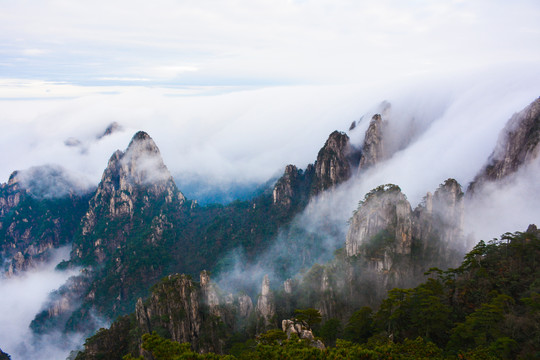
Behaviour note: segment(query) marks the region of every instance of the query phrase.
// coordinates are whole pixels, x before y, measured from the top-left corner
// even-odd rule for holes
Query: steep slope
[[[463,242],[463,193],[459,184],[453,179],[448,179],[435,191],[434,195],[427,194],[423,203],[413,211],[410,204],[398,186],[390,184],[378,187],[367,194],[351,218],[346,240],[346,252],[348,256],[360,255],[374,263],[374,267],[378,272],[391,273],[398,273],[398,279],[419,276],[431,266],[450,266],[453,251],[460,249]]]
[[[530,163],[537,159],[540,152],[540,98],[538,98],[523,110],[513,115],[499,135],[496,147],[481,171],[477,175],[473,181],[469,186],[468,190],[472,193],[477,189],[482,187],[486,183],[500,181],[505,178],[514,173],[521,167]]]
[[[305,171],[299,170],[295,165],[287,165],[284,174],[276,183],[273,190],[273,200],[274,204],[284,210],[289,210],[293,209],[297,211],[302,209],[309,203],[310,198],[335,187],[349,179],[354,170],[358,165],[358,160],[360,156],[360,151],[354,148],[350,143],[349,137],[344,133],[337,131],[333,131],[329,136],[324,145],[318,153],[315,163],[307,166]]]
[[[385,150],[383,135],[384,130],[387,125],[380,114],[375,114],[371,120],[365,135],[361,158],[359,165],[359,169],[363,169],[374,165],[383,160],[387,157]]]
[[[125,152],[117,151],[112,156],[94,195],[90,200],[88,209],[82,218],[80,227],[75,235],[70,261],[60,266],[85,266],[84,270],[78,277],[70,279],[67,284],[55,293],[46,309],[38,315],[31,325],[33,329],[40,332],[55,328],[89,331],[96,326],[95,314],[115,316],[124,312],[134,304],[136,297],[146,293],[147,287],[169,271],[174,256],[167,249],[182,238],[174,225],[182,220],[190,205],[176,186],[161,158],[159,150],[151,138],[145,132],[137,132]]]
[[[246,331],[246,326],[253,328],[259,323],[263,323],[268,320],[266,310],[262,309],[262,301],[267,306],[272,307],[274,303],[266,297],[272,297],[267,279],[263,282],[262,293],[257,308],[262,310],[264,314],[257,310],[258,314],[256,319],[252,299],[244,294],[237,295],[223,294],[211,280],[207,272],[202,271],[199,282],[192,280],[190,276],[177,274],[167,276],[153,286],[151,295],[145,300],[139,298],[135,307],[135,312],[114,322],[109,329],[103,329],[85,342],[85,350],[77,354],[77,360],[86,360],[106,358],[111,360],[120,359],[129,352],[136,357],[145,353],[140,347],[140,335],[155,332],[164,337],[181,343],[186,342],[190,343],[194,350],[205,353],[209,351],[223,353],[228,339],[238,330]]]
[[[314,166],[315,170],[315,177],[313,189],[314,193],[317,194],[332,188],[349,179],[354,168],[358,166],[357,160],[358,156],[358,151],[351,146],[349,137],[345,134],[334,130],[329,137],[324,145],[317,155],[317,159]]]
[[[7,274],[12,275],[29,269],[49,258],[50,250],[62,246],[69,245],[75,233],[81,218],[86,210],[90,193],[85,194],[89,189],[78,186],[60,166],[42,166],[12,173],[7,183],[0,185],[0,258],[7,261]]]
[[[100,183],[94,196],[90,201],[89,211],[83,216],[81,231],[74,243],[73,254],[76,263],[92,264],[101,263],[116,249],[125,246],[128,234],[132,234],[137,227],[144,227],[149,223],[153,224],[149,241],[158,242],[163,229],[169,221],[163,210],[170,206],[180,208],[186,200],[177,188],[172,177],[163,162],[158,148],[149,135],[143,132],[138,132],[134,136],[125,152],[118,151],[113,154],[104,172]]]

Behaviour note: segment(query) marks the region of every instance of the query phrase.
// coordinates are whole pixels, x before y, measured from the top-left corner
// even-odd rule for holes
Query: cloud
[[[21,187],[25,189],[33,196],[39,198],[53,198],[67,196],[71,194],[83,194],[89,192],[96,184],[90,184],[87,177],[79,176],[72,172],[68,172],[62,167],[58,165],[43,165],[23,170],[17,172],[17,179]]]
[[[35,344],[34,339],[29,326],[34,317],[47,301],[49,293],[63,284],[68,278],[76,273],[75,271],[61,272],[55,271],[54,268],[59,261],[69,257],[69,248],[61,248],[56,251],[51,262],[42,265],[38,268],[17,276],[6,278],[0,277],[0,306],[3,310],[0,314],[0,344],[2,344],[2,350],[11,355],[13,359],[26,358],[40,359],[65,358],[71,349],[72,341],[78,343],[82,340],[80,335],[75,335],[70,339],[65,338],[67,342],[64,347],[60,338],[56,336],[55,341],[43,341]]]
[[[467,230],[474,235],[477,240],[482,239],[486,241],[499,237],[505,232],[525,231],[529,224],[540,225],[540,212],[532,194],[538,194],[540,190],[540,185],[537,179],[540,174],[540,157],[535,161],[520,169],[517,173],[512,175],[500,183],[486,183],[480,192],[466,202],[466,210],[465,225]]]
[[[91,4],[48,1],[13,2],[4,6],[0,19],[4,30],[0,36],[4,61],[12,65],[10,76],[77,83],[106,77],[149,78],[154,82],[171,80],[168,85],[182,84],[262,84],[275,83],[286,84],[364,82],[469,69],[479,69],[504,63],[528,61],[532,65],[540,61],[540,50],[530,44],[538,43],[540,35],[538,21],[540,7],[537,2],[524,0],[511,2],[497,1],[460,2],[445,0],[436,3],[421,1],[413,5],[394,0],[376,2],[360,1],[355,2],[320,0],[301,2],[282,0],[272,2],[240,0],[233,5],[217,2],[201,3],[160,0],[150,3],[139,1],[117,1],[113,3],[100,0]],[[33,51],[24,56],[25,50],[49,50],[37,57]]]
[[[268,250],[256,259],[247,259],[239,249],[229,255],[223,263],[233,265],[216,280],[221,287],[233,292],[243,288],[254,294],[258,291],[262,277],[268,273],[273,280],[283,280],[283,268],[294,273],[311,264],[303,262],[307,251],[312,262],[325,262],[332,258],[335,250],[344,246],[350,217],[366,193],[382,184],[392,183],[400,186],[414,210],[428,191],[432,193],[448,178],[455,178],[465,189],[486,161],[494,148],[500,131],[515,112],[519,111],[537,98],[540,88],[529,80],[530,72],[525,72],[520,76],[491,78],[487,76],[444,84],[413,86],[408,93],[401,87],[386,98],[392,106],[382,114],[390,127],[385,139],[396,152],[388,159],[371,168],[362,171],[332,191],[311,200],[307,207],[293,222],[293,237],[278,236]],[[528,224],[540,222],[540,211],[532,194],[538,193],[537,179],[540,173],[540,161],[520,172],[508,185],[489,188],[465,206],[465,229],[466,243],[449,244],[450,248],[465,252],[481,239],[488,240],[508,231],[526,230]],[[357,126],[350,134],[353,143],[360,144],[373,113],[382,111],[380,104],[369,107]]]

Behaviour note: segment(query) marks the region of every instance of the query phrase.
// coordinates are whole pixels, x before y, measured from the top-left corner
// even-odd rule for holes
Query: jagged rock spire
[[[363,169],[375,165],[386,157],[383,139],[383,132],[385,124],[380,114],[375,114],[372,118],[369,126],[365,134],[364,143],[362,151],[362,156],[360,160],[359,169]]]
[[[315,194],[333,187],[349,179],[352,172],[351,157],[354,151],[351,147],[349,137],[344,133],[335,130],[329,137],[323,147],[319,152],[315,164],[315,174],[316,178],[315,185]]]
[[[182,205],[186,199],[178,189],[169,171],[163,162],[159,149],[150,136],[146,132],[140,131],[134,135],[125,152],[118,150],[112,155],[104,172],[94,197],[90,201],[90,206],[81,223],[81,237],[74,244],[73,257],[78,258],[84,258],[93,252],[93,256],[98,262],[102,262],[107,257],[109,252],[121,246],[130,230],[126,227],[118,233],[105,232],[102,238],[90,240],[96,227],[100,223],[106,226],[109,222],[122,218],[132,219],[138,206],[140,214],[143,209],[149,209],[160,203]],[[168,221],[157,207],[145,216],[153,216],[152,220],[144,223],[156,225],[148,241],[155,241],[159,239],[160,230]]]
[[[351,220],[350,226],[346,238],[346,247],[347,255],[351,256],[361,254],[372,256],[380,250],[374,247],[380,247],[381,252],[385,248],[387,240],[392,239],[396,239],[392,243],[393,251],[400,254],[410,254],[412,237],[412,212],[411,207],[405,196],[398,186],[389,184],[377,188],[370,192],[354,214]],[[375,246],[370,246],[371,242],[377,236],[382,238],[376,240],[381,243]]]
[[[513,115],[500,134],[495,149],[488,159],[487,163],[469,186],[468,191],[472,192],[486,182],[499,181],[515,172],[523,165],[529,163],[538,157],[540,150],[540,98],[538,98],[523,110]]]
[[[276,311],[273,294],[270,288],[270,283],[268,275],[265,275],[262,282],[261,294],[260,295],[257,302],[256,312],[258,316],[262,321],[262,326],[257,330],[261,332],[263,331],[272,324],[272,319],[275,315]]]

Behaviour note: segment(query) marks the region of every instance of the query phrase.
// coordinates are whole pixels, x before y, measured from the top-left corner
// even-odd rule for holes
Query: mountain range
[[[379,308],[390,290],[397,287],[414,287],[426,280],[426,272],[435,267],[445,270],[459,267],[472,238],[464,229],[467,204],[482,198],[487,187],[511,182],[518,172],[537,163],[540,147],[540,97],[511,118],[501,133],[492,154],[470,184],[460,184],[453,178],[442,179],[439,188],[427,190],[421,203],[413,207],[398,184],[381,184],[360,199],[346,226],[323,218],[316,226],[323,231],[310,231],[299,223],[322,199],[331,199],[336,192],[379,166],[412,143],[414,130],[399,143],[392,141],[390,103],[381,104],[380,113],[374,114],[360,144],[353,143],[349,136],[358,129],[353,122],[348,132],[333,131],[318,153],[315,162],[303,169],[287,164],[282,176],[251,199],[222,204],[201,205],[181,192],[163,161],[158,147],[149,134],[139,130],[124,151],[117,150],[110,159],[96,188],[82,189],[60,166],[45,166],[13,172],[8,181],[0,186],[0,254],[5,264],[5,276],[18,276],[50,259],[53,249],[70,246],[70,257],[56,266],[59,271],[76,270],[80,272],[51,294],[46,305],[30,324],[35,337],[55,333],[92,335],[81,352],[71,354],[78,359],[120,359],[126,354],[152,359],[143,348],[142,335],[155,333],[163,338],[190,345],[195,352],[226,354],[237,344],[279,327],[290,333],[286,320],[293,319],[295,309],[316,309],[325,323],[332,319],[344,323],[362,307]],[[245,269],[263,269],[256,282],[241,275]],[[99,330],[104,320],[111,328]],[[300,334],[311,329],[293,330]]]

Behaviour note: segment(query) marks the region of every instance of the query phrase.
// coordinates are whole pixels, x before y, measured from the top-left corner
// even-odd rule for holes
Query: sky
[[[415,91],[419,97],[430,96],[438,86],[449,91],[466,90],[482,73],[483,79],[500,76],[513,77],[515,71],[535,81],[540,57],[539,5],[537,1],[362,1],[291,0],[179,1],[168,0],[146,1],[2,1],[0,8],[0,122],[2,129],[0,152],[4,154],[0,169],[0,181],[6,181],[12,171],[50,163],[58,163],[79,174],[91,184],[97,183],[109,157],[116,149],[124,149],[135,131],[146,130],[155,139],[176,181],[188,183],[192,179],[217,179],[216,183],[260,183],[280,173],[286,164],[308,165],[331,130],[343,130],[379,102],[397,94]],[[95,139],[113,121],[120,123],[123,131],[99,142]],[[66,141],[76,139],[81,145],[76,147],[65,146]]]
[[[333,219],[344,230],[352,210],[367,191],[383,183],[399,183],[414,208],[428,190],[432,192],[448,177],[454,177],[466,187],[492,151],[499,133],[508,119],[540,95],[540,3],[536,0],[410,0],[226,0],[84,1],[70,0],[0,0],[0,183],[6,182],[12,171],[47,164],[64,167],[81,189],[96,186],[111,154],[126,148],[135,131],[146,130],[159,146],[164,160],[180,187],[195,184],[227,191],[232,185],[259,184],[280,175],[289,162],[303,168],[312,161],[332,130],[347,130],[352,121],[359,121],[356,131],[348,133],[358,146],[373,114],[384,99],[392,104],[391,116],[397,141],[414,119],[417,133],[413,142],[375,170],[338,188],[335,196],[319,199],[311,204],[303,219],[310,228],[320,219]],[[470,207],[467,229],[483,239],[508,231],[522,230],[540,217],[533,194],[538,194],[539,167],[537,163],[505,188],[485,189],[487,195]],[[27,336],[27,325],[48,293],[64,280],[49,267],[50,282],[30,274],[25,278],[0,281],[1,286],[17,290],[22,300],[31,288],[36,293],[30,311],[3,315],[3,320],[21,324],[17,334],[2,334],[0,346],[15,346]],[[100,139],[108,125],[116,121],[122,130]],[[45,286],[35,288],[34,280]]]
[[[172,94],[179,94],[239,86],[252,87],[309,84],[336,84],[386,80],[390,78],[404,79],[427,74],[484,68],[488,66],[512,63],[538,63],[540,56],[537,44],[540,36],[537,21],[540,9],[537,1],[472,1],[454,0],[405,2],[394,0],[372,1],[289,0],[179,1],[171,0],[143,1],[66,1],[62,0],[18,1],[3,0],[0,15],[1,24],[0,69],[3,98],[43,97],[68,97],[91,93],[123,91],[126,86],[167,87]],[[205,86],[205,90],[191,88]]]

